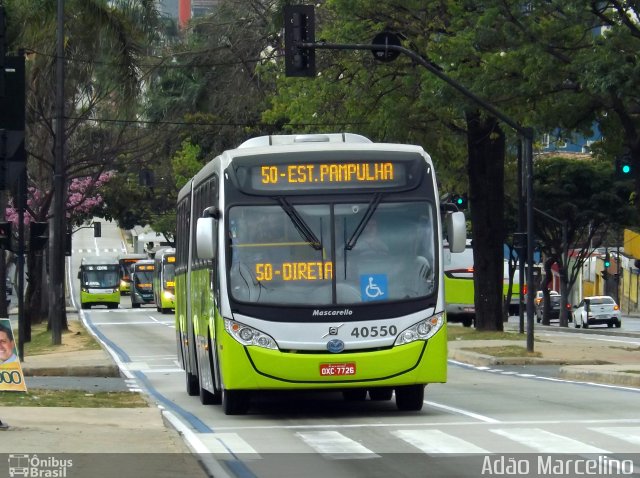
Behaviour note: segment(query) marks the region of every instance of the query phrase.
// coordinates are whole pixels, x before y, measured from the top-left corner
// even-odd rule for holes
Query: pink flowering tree
[[[96,178],[92,177],[73,178],[69,184],[67,193],[66,212],[69,223],[73,225],[80,225],[84,222],[101,213],[105,202],[100,192],[101,187],[114,177],[114,172],[104,172]],[[34,187],[27,187],[27,198],[24,216],[25,226],[33,221],[45,221],[48,217],[48,210],[51,199],[51,191],[45,193]],[[12,199],[5,211],[5,220],[18,225],[18,212]]]
[[[101,216],[104,208],[104,201],[100,192],[101,188],[111,180],[114,175],[112,172],[104,172],[96,176],[81,177],[71,179],[67,191],[66,212],[69,226],[78,226],[95,216]],[[27,275],[26,308],[26,318],[29,325],[42,322],[46,308],[42,306],[46,288],[46,271],[44,257],[40,252],[27,249],[26,258],[26,271],[33,271],[42,270],[42,274],[35,273]],[[43,191],[34,186],[29,186],[27,190],[27,195],[23,221],[26,226],[32,222],[45,222],[49,219],[52,195],[52,191]],[[14,231],[17,231],[18,213],[12,198],[5,211],[5,220],[14,224]],[[49,249],[45,249],[46,254]]]

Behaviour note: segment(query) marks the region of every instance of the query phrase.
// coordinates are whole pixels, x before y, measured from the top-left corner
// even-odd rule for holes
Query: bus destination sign
[[[309,190],[355,188],[366,187],[381,188],[405,186],[407,181],[406,164],[401,162],[381,161],[366,161],[364,162],[333,162],[272,164],[253,166],[251,170],[251,184],[254,189],[263,191],[278,190],[304,189]]]

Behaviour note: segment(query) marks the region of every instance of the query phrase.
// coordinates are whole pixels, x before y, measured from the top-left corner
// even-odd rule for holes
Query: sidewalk
[[[616,336],[612,336],[612,341],[594,340],[588,336],[567,330],[562,336],[556,335],[559,327],[546,327],[537,325],[534,335],[533,351],[539,353],[542,357],[500,357],[479,353],[473,349],[488,347],[499,347],[512,345],[526,348],[526,340],[462,340],[449,342],[449,358],[458,361],[478,366],[525,365],[559,365],[559,376],[566,379],[626,386],[640,387],[640,334],[636,335],[638,339],[637,345],[628,346],[614,341]],[[515,331],[511,326],[506,330]]]

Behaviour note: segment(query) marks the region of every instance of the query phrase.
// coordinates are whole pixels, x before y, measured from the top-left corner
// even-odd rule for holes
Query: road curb
[[[560,368],[559,373],[560,377],[566,379],[579,381],[592,382],[616,385],[621,385],[635,387],[640,387],[640,373],[629,373],[622,371],[592,368],[587,369],[580,366],[568,366]],[[638,367],[628,366],[630,370]]]
[[[119,368],[115,365],[100,365],[72,366],[32,367],[23,364],[22,369],[24,376],[39,377],[50,376],[67,377],[121,377]]]
[[[449,359],[455,360],[477,366],[515,365],[566,365],[570,362],[564,359],[550,359],[542,357],[499,357],[483,354],[462,349],[450,349],[448,355]],[[587,361],[577,362],[573,360],[570,363],[574,365],[594,365],[594,361]]]

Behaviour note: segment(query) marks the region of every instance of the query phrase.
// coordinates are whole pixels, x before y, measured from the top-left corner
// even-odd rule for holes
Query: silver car
[[[574,307],[573,314],[574,324],[576,328],[584,327],[585,329],[592,325],[606,325],[609,327],[621,327],[621,315],[619,306],[611,296],[590,296],[583,299],[578,305]]]

